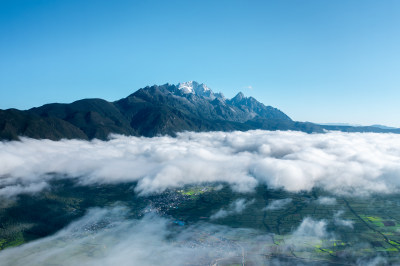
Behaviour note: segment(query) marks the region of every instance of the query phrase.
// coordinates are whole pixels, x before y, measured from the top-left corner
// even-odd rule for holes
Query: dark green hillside
[[[7,110],[0,110],[0,139],[11,140],[16,140],[20,136],[24,136],[39,139],[48,139],[57,140],[63,138],[71,139],[75,138],[80,139],[88,139],[88,136],[79,128],[68,122],[53,116],[40,116],[32,112],[16,110],[17,109],[9,109]]]
[[[55,117],[71,124],[83,131],[88,139],[98,138],[99,139],[106,139],[109,134],[112,133],[130,135],[135,135],[135,131],[129,126],[129,123],[126,118],[114,104],[101,99],[84,99],[68,104],[48,104],[41,107],[30,109],[29,112],[32,112],[43,117]]]

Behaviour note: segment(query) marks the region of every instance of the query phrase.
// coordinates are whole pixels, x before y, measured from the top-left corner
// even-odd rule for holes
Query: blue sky
[[[252,96],[264,103],[279,108],[295,120],[317,122],[343,122],[368,125],[377,123],[400,127],[400,1],[339,0],[335,1],[278,0],[272,1],[172,1],[33,0],[0,0],[0,109],[13,108],[25,109],[51,102],[70,102],[83,98],[103,98],[111,101],[124,97],[146,85],[170,83],[193,80],[205,83],[215,91],[220,91],[230,98],[240,91]]]

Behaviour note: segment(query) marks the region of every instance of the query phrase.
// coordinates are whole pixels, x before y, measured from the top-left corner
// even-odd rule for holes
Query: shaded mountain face
[[[114,104],[101,99],[84,99],[68,104],[47,104],[37,108],[33,108],[27,111],[29,113],[33,113],[45,119],[52,118],[56,118],[64,121],[82,131],[88,139],[98,138],[99,139],[105,139],[112,133],[128,135],[134,135],[135,131],[130,127],[125,117]],[[71,137],[75,139],[79,137]]]
[[[201,119],[212,120],[224,120],[234,122],[244,122],[257,117],[269,119],[275,119],[291,121],[289,117],[279,110],[275,108],[260,103],[253,98],[249,98],[243,97],[242,101],[226,100],[222,94],[215,94],[203,84],[199,84],[195,82],[180,83],[176,86],[167,84],[160,86],[147,87],[139,90],[126,98],[120,100],[114,103],[124,112],[129,113],[137,109],[136,105],[168,106],[177,110],[184,115],[189,116],[194,116]]]
[[[18,136],[26,136],[38,139],[52,139],[54,140],[64,138],[69,138],[88,139],[87,134],[79,128],[63,120],[56,117],[42,117],[32,112],[13,109],[6,110],[0,110],[0,140],[14,140],[18,139]]]
[[[220,93],[215,93],[205,85],[191,81],[175,85],[167,84],[150,86],[140,89],[127,97],[114,102],[110,102],[100,99],[84,99],[68,104],[50,104],[24,111],[14,109],[0,110],[0,139],[16,140],[20,135],[35,138],[44,138],[56,140],[63,138],[93,139],[95,138],[105,140],[112,133],[119,134],[149,137],[168,134],[174,136],[177,132],[188,131],[225,131],[259,129],[276,130],[298,130],[308,132],[323,132],[323,128],[318,125],[293,121],[281,111],[273,107],[264,105],[252,97],[245,97],[241,92],[231,99],[227,99]]]

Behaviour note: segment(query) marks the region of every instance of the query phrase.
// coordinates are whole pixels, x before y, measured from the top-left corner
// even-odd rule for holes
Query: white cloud
[[[334,224],[340,226],[346,227],[353,228],[354,221],[350,220],[346,220],[341,218],[344,212],[342,211],[338,211],[338,212],[334,214]]]
[[[263,208],[266,210],[278,210],[282,209],[287,205],[292,202],[292,199],[290,198],[285,198],[287,199],[274,200],[270,203],[269,203],[267,207]]]
[[[18,184],[12,185],[7,186],[3,188],[0,188],[0,196],[10,198],[16,195],[21,194],[34,194],[39,192],[43,190],[48,187],[47,183],[43,181],[38,181],[40,182],[37,182],[25,185]]]
[[[326,221],[322,220],[318,221],[313,219],[309,217],[306,217],[299,226],[293,233],[294,236],[299,237],[313,237],[321,239],[327,237],[327,233],[326,228],[327,224]]]
[[[322,245],[324,239],[325,240],[331,238],[331,235],[327,231],[327,222],[324,220],[315,220],[310,217],[305,217],[301,223],[285,241],[287,245],[296,247],[297,250],[302,250],[300,249],[307,250],[311,246]],[[300,244],[303,243],[303,245]]]
[[[138,181],[136,190],[141,193],[161,192],[167,188],[202,182],[226,182],[235,190],[244,192],[251,191],[257,184],[265,184],[272,188],[281,188],[294,192],[319,187],[338,194],[352,194],[363,195],[371,193],[389,193],[398,192],[400,187],[400,135],[392,134],[358,133],[345,133],[335,132],[324,134],[307,134],[300,132],[282,131],[257,131],[233,132],[181,133],[176,138],[166,137],[146,138],[115,136],[109,141],[93,141],[65,140],[59,141],[24,139],[20,142],[0,142],[0,184],[1,194],[9,196],[24,192],[24,187],[26,192],[38,191],[48,179],[56,177],[51,173],[56,173],[77,179],[81,184],[112,183]]]
[[[220,219],[230,215],[242,213],[244,209],[255,201],[254,199],[249,201],[245,201],[247,200],[243,198],[236,200],[229,205],[228,209],[221,209],[214,214],[210,216],[210,219],[214,220],[215,219]]]
[[[320,197],[319,199],[318,197],[317,203],[323,205],[335,205],[337,203],[336,198],[328,197]]]

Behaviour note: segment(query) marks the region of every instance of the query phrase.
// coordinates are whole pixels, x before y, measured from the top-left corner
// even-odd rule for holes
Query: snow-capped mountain
[[[332,130],[371,132],[387,132],[388,130],[372,127],[333,127],[293,121],[283,112],[271,106],[267,106],[252,97],[247,97],[241,92],[231,99],[227,99],[220,93],[216,93],[204,84],[193,81],[176,84],[169,84],[149,86],[138,90],[127,97],[114,102],[110,102],[100,99],[84,99],[68,104],[50,104],[24,111],[14,109],[0,110],[0,139],[18,139],[20,135],[35,138],[59,139],[64,138],[93,139],[107,139],[111,133],[149,137],[166,134],[173,135],[182,131],[224,131],[258,129],[275,130],[299,130],[307,132],[323,132],[324,128]],[[400,133],[400,129],[392,129],[391,132]]]
[[[180,83],[176,86],[178,86],[178,90],[185,94],[194,94],[198,96],[207,98],[213,100],[216,98],[216,97],[211,89],[204,84],[202,83],[200,84],[195,81],[189,81],[187,82]]]

